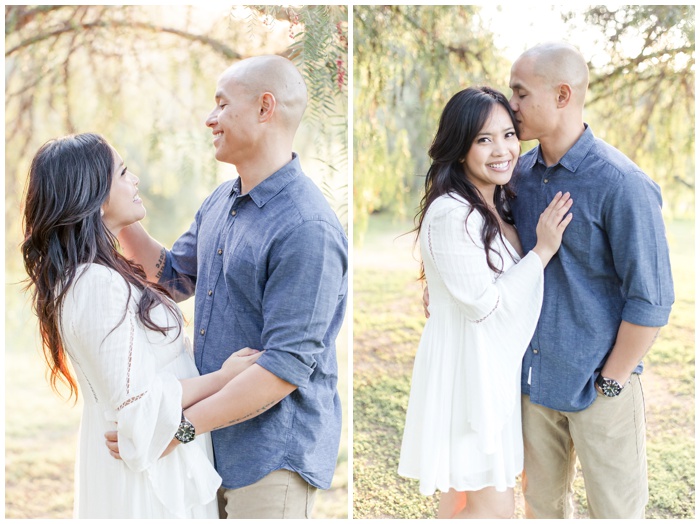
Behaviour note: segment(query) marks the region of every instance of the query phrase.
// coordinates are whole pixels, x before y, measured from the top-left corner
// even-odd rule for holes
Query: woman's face
[[[477,135],[468,152],[464,164],[464,170],[468,180],[478,188],[482,195],[492,195],[496,185],[505,185],[511,178],[515,164],[519,156],[520,144],[513,123],[507,110],[498,103],[493,109],[484,126]]]
[[[144,218],[147,213],[138,194],[138,187],[139,179],[128,170],[119,154],[113,150],[114,160],[114,169],[112,175],[112,181],[109,195],[102,207],[103,212],[102,219],[108,229],[116,236],[123,228]]]

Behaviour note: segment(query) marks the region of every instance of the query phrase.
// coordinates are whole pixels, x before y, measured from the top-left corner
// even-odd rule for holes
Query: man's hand
[[[425,317],[428,318],[430,317],[429,308],[428,310],[429,304],[429,291],[427,285],[426,285],[424,289],[423,298],[423,304]]]
[[[118,431],[109,431],[105,433],[106,445],[108,448],[111,456],[116,459],[121,460],[121,457],[119,453],[118,440]],[[173,439],[163,453],[162,453],[160,458],[164,457],[170,453],[174,450],[176,446],[180,444],[180,441],[176,439]]]

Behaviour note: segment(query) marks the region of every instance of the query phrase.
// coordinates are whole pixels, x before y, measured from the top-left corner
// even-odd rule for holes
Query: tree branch
[[[158,33],[166,33],[173,34],[190,41],[195,41],[208,46],[228,59],[235,60],[239,60],[245,57],[232,49],[220,41],[204,35],[200,35],[170,27],[158,26],[143,22],[130,22],[113,20],[111,21],[98,21],[86,23],[75,23],[65,22],[63,26],[51,31],[35,35],[24,40],[19,43],[5,52],[5,56],[9,57],[21,50],[44,40],[64,34],[81,30],[90,31],[90,30],[115,27],[123,27],[143,30]]]

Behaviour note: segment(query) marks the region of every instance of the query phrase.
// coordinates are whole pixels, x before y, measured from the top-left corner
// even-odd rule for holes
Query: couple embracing
[[[24,215],[25,235],[22,249],[52,379],[66,381],[75,395],[80,388],[84,401],[76,472],[75,517],[88,518],[309,518],[316,490],[330,487],[339,448],[341,421],[335,341],[344,317],[347,288],[347,240],[342,226],[316,186],[305,175],[291,145],[308,101],[303,77],[289,60],[277,56],[261,56],[240,61],[225,71],[217,82],[216,105],[205,123],[213,132],[217,160],[235,165],[239,176],[220,185],[203,203],[189,228],[168,251],[138,224],[146,213],[138,193],[138,180],[114,148],[99,134],[73,135],[48,142],[37,153],[31,165]],[[194,344],[184,335],[182,315],[175,302],[195,296]]]
[[[427,321],[416,356],[399,467],[400,475],[420,479],[420,491],[427,496],[441,490],[438,518],[510,518],[514,512],[514,486],[521,471],[527,518],[572,518],[572,496],[576,457],[581,463],[591,518],[643,518],[648,496],[641,361],[669,316],[674,297],[659,187],[623,154],[596,137],[582,118],[589,71],[581,52],[566,43],[540,44],[520,55],[510,70],[511,99],[490,88],[468,88],[456,94],[445,106],[429,153],[432,160],[417,221],[423,268]],[[540,145],[520,157],[519,140],[536,140]]]

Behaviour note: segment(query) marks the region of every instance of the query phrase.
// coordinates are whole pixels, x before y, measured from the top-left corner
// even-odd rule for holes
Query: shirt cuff
[[[256,363],[281,379],[300,388],[307,385],[310,377],[316,367],[315,360],[312,366],[305,364],[294,355],[283,351],[275,350],[265,350],[264,354],[260,356]]]
[[[666,306],[656,305],[634,300],[627,300],[622,312],[622,320],[637,325],[649,327],[660,327],[666,325],[668,322],[671,310],[671,306]]]

